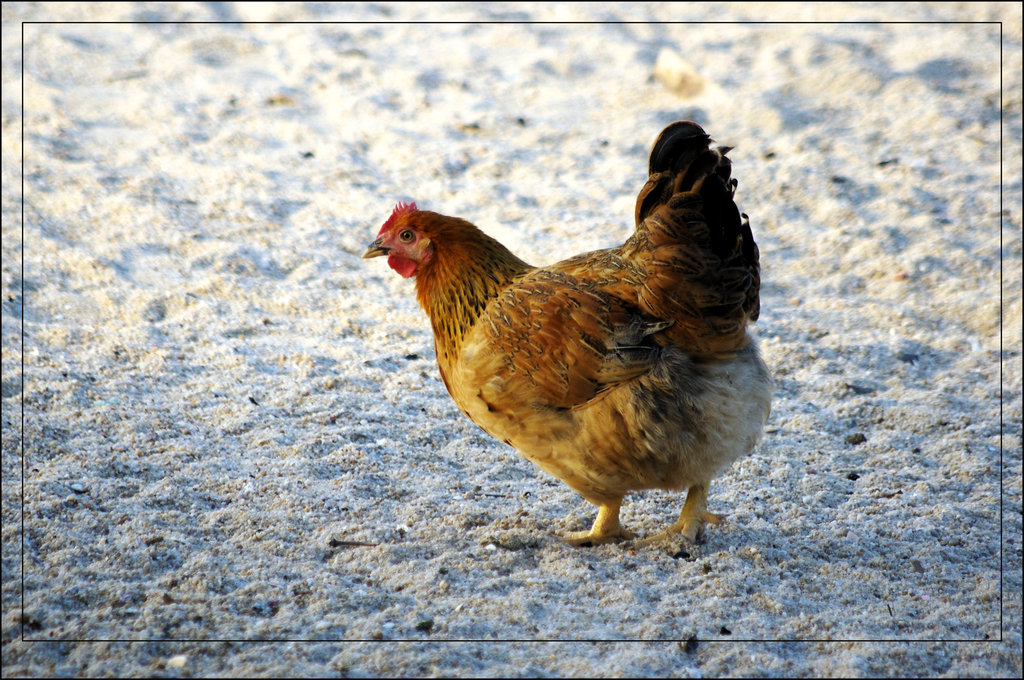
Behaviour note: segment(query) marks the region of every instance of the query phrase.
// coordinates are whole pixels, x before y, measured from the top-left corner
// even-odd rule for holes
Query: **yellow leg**
[[[625,539],[630,539],[634,536],[619,524],[619,512],[622,498],[602,504],[592,527],[589,531],[572,532],[564,537],[567,542],[578,547],[586,544],[597,545]]]
[[[708,485],[704,483],[691,486],[688,491],[686,501],[677,521],[661,533],[649,538],[644,542],[654,542],[669,537],[673,534],[679,534],[691,543],[695,543],[703,535],[705,523],[718,524],[723,520],[724,516],[708,512],[706,508]]]

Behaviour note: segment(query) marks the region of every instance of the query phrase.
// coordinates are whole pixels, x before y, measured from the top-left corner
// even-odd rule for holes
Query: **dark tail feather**
[[[640,225],[654,207],[668,202],[674,194],[693,189],[693,184],[715,168],[722,156],[710,150],[709,146],[711,139],[698,124],[688,121],[678,121],[665,128],[659,136],[652,149],[649,162],[649,180],[638,196],[636,207],[636,225]]]
[[[711,138],[695,123],[683,121],[670,124],[659,136],[652,149],[649,163],[650,177],[637,198],[636,211],[637,233],[632,241],[641,246],[638,256],[646,262],[647,282],[638,295],[643,309],[657,317],[676,322],[666,334],[694,349],[711,353],[730,351],[746,342],[745,324],[757,318],[759,310],[758,289],[760,284],[758,253],[746,216],[740,213],[733,199],[737,183],[731,176],[731,162],[725,155],[731,147],[711,148]]]
[[[711,139],[698,124],[688,121],[677,121],[664,129],[654,144],[650,157],[649,168],[649,175],[654,175],[670,169],[677,172],[692,161],[701,151],[706,149]]]

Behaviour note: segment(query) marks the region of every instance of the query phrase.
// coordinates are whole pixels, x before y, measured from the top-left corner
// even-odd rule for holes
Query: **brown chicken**
[[[736,207],[728,148],[712,148],[704,129],[692,122],[675,122],[661,133],[651,151],[648,179],[636,201],[636,232],[620,247],[587,253],[541,268],[527,264],[469,222],[399,203],[363,257],[388,256],[388,264],[405,278],[416,277],[417,298],[431,320],[441,377],[457,406],[476,424],[600,507],[592,529],[567,535],[571,544],[595,544],[633,537],[619,522],[619,508],[626,492],[653,488],[689,490],[679,519],[655,539],[677,533],[694,542],[707,522],[718,523],[721,517],[706,511],[708,484],[719,472],[756,446],[769,414],[773,381],[746,327],[759,315],[759,255],[746,218]]]

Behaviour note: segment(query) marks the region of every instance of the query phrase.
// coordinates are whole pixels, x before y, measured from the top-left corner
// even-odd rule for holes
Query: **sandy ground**
[[[3,5],[3,676],[769,676],[995,676],[1021,673],[1021,10],[1019,4],[663,5],[109,3]],[[461,417],[439,381],[427,320],[414,301],[412,284],[360,254],[398,199],[472,220],[528,260],[541,264],[626,239],[653,137],[676,119],[695,119],[732,151],[741,207],[750,214],[764,267],[759,342],[778,383],[772,418],[764,442],[712,487],[711,508],[729,514],[701,546],[570,548],[558,534],[590,525],[595,509]],[[622,519],[642,535],[674,519],[681,496],[654,491],[628,497]],[[703,80],[701,91],[682,97],[653,75],[663,48],[682,54]],[[839,23],[664,23],[771,20]]]

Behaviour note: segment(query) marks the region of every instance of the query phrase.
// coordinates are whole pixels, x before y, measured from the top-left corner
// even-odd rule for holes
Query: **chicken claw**
[[[696,484],[689,489],[685,503],[677,521],[664,531],[641,541],[642,545],[647,545],[660,542],[675,535],[680,535],[689,542],[695,544],[703,538],[705,523],[720,524],[726,516],[706,511],[706,503],[708,488],[707,484]]]
[[[629,540],[633,538],[633,534],[621,526],[618,516],[621,503],[621,498],[617,501],[605,503],[600,506],[599,512],[591,529],[586,531],[571,532],[563,537],[566,542],[577,547],[599,545],[622,540]]]

